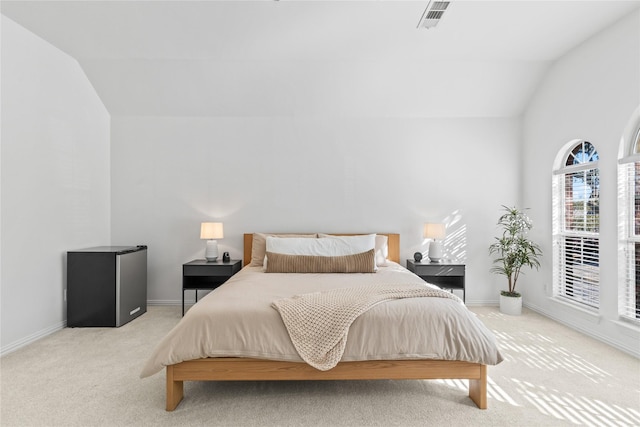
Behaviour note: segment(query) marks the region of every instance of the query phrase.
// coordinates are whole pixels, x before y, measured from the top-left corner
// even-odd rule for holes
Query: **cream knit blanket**
[[[449,298],[460,301],[458,297],[449,292],[420,285],[394,285],[382,284],[332,290],[299,295],[275,301],[272,305],[280,314],[294,346],[302,359],[310,365],[321,371],[329,370],[338,364],[345,350],[349,328],[356,318],[379,303],[394,299],[424,297],[434,297]]]

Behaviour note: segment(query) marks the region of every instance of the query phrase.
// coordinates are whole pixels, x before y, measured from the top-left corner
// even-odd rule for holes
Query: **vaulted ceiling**
[[[308,116],[443,117],[509,117],[521,114],[541,78],[552,63],[582,42],[640,7],[640,1],[590,0],[583,1],[453,0],[441,22],[433,29],[416,29],[428,1],[206,1],[4,1],[0,5],[3,14],[77,59],[112,115],[171,116]]]

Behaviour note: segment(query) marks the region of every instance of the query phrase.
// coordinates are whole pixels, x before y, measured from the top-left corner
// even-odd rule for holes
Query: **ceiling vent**
[[[448,7],[451,2],[449,1],[438,1],[430,0],[420,20],[417,28],[433,28],[438,24]]]

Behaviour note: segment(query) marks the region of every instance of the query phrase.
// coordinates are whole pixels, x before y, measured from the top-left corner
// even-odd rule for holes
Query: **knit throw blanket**
[[[335,367],[341,359],[345,349],[349,328],[356,318],[377,304],[386,301],[403,298],[432,297],[448,298],[460,301],[458,297],[449,292],[420,285],[370,285],[358,287],[332,290],[299,295],[275,301],[272,305],[280,314],[295,348],[303,360],[318,370],[325,371]]]

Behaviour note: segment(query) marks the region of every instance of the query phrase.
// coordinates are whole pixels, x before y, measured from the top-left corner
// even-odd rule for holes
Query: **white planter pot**
[[[512,315],[516,316],[521,315],[522,307],[522,297],[512,297],[500,295],[500,312],[508,315]]]

